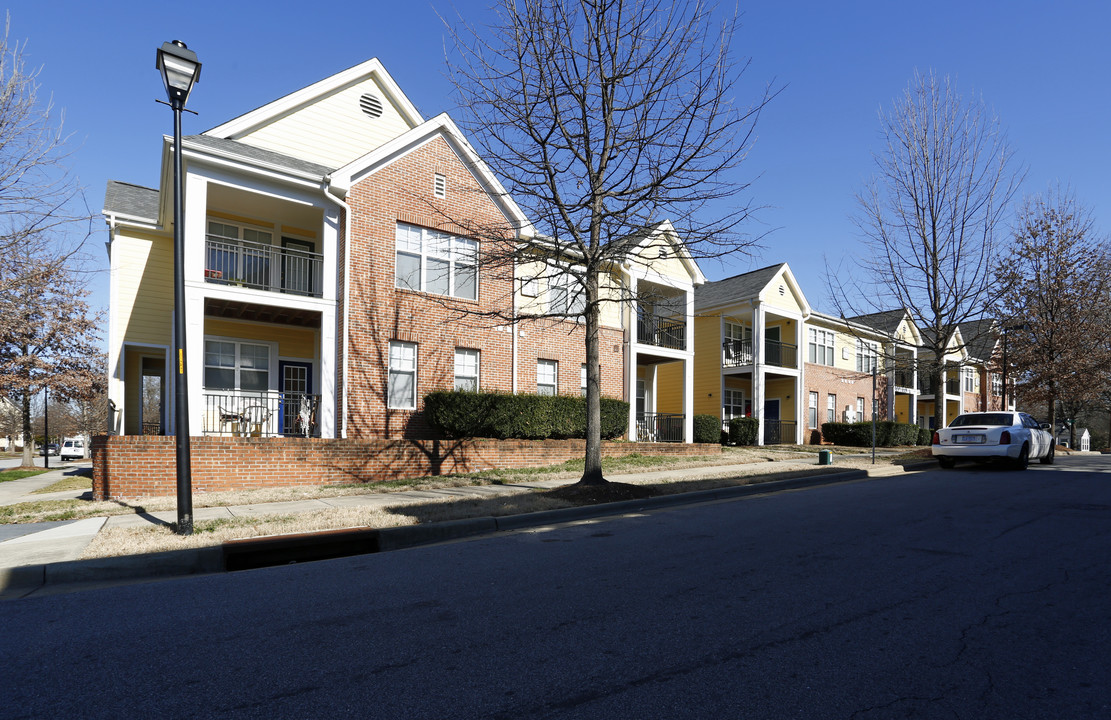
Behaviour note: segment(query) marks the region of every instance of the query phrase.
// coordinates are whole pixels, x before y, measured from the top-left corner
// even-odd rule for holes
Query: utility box
[[[832,452],[828,450],[821,450],[818,454],[818,464],[824,466],[832,465]]]

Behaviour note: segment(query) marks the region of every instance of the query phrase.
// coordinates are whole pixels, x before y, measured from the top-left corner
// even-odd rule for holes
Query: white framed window
[[[229,284],[243,284],[249,286],[266,288],[271,285],[271,262],[273,235],[270,231],[250,226],[209,219],[207,223],[205,269],[205,281]]]
[[[991,386],[991,394],[994,396],[1002,396],[1002,378],[1000,373],[992,373],[990,378]]]
[[[580,382],[581,396],[585,397],[587,394],[587,365],[582,363],[580,374]]]
[[[834,360],[835,332],[816,328],[808,328],[809,341],[808,350],[808,361],[812,363],[833,366]]]
[[[808,392],[808,426],[813,429],[818,429],[818,414],[819,392]]]
[[[837,418],[836,411],[837,405],[836,394],[827,394],[827,407],[826,422],[836,422]]]
[[[253,392],[264,392],[270,389],[270,345],[229,340],[205,340],[205,356],[204,383],[205,389],[234,390]]]
[[[389,346],[388,393],[388,407],[392,409],[416,409],[417,372],[417,345],[413,343],[397,341],[390,341]]]
[[[478,245],[476,241],[417,226],[399,222],[396,229],[395,242],[395,287],[472,300],[477,299],[478,283],[477,267]]]
[[[723,404],[722,415],[723,421],[727,422],[734,418],[744,417],[745,412],[744,395],[743,391],[739,389],[735,389],[725,388],[723,392]]]
[[[867,373],[871,374],[876,367],[877,361],[878,347],[876,343],[866,341],[858,339],[856,350],[856,372]]]
[[[553,360],[547,360],[541,359],[537,361],[537,393],[540,395],[553,395],[557,394],[558,384],[558,362]]]
[[[436,198],[446,198],[446,176],[440,173],[434,173],[433,178],[433,193]]]
[[[856,402],[856,418],[859,423],[865,420],[865,399],[862,397],[857,397]]]
[[[454,389],[458,391],[478,391],[479,385],[480,351],[471,349],[456,348],[454,364]]]
[[[521,292],[524,297],[538,297],[543,291],[546,285],[544,276],[539,275],[535,276],[521,278]]]
[[[975,375],[975,370],[970,367],[964,368],[964,392],[974,392],[975,388],[975,383],[974,379]]]
[[[551,278],[548,284],[548,298],[549,314],[574,316],[584,314],[586,305],[586,299],[582,276],[574,270],[562,270]]]

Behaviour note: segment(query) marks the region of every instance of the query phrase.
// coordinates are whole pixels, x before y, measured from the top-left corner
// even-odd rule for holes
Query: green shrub
[[[744,446],[756,445],[759,424],[757,418],[745,417],[743,418],[732,418],[729,423],[729,440],[732,444]]]
[[[584,438],[586,427],[586,398],[571,396],[549,396],[457,391],[434,391],[424,396],[424,410],[426,421],[448,438],[487,437],[502,439],[547,439]],[[601,437],[611,439],[621,436],[627,430],[629,403],[611,398],[601,398]]]
[[[872,443],[872,421],[852,423],[839,423],[835,422],[822,424],[822,434],[825,441],[840,445],[859,447],[870,447]],[[915,425],[884,420],[875,422],[875,438],[877,447],[903,446],[916,444],[919,436],[919,428]]]
[[[721,435],[721,422],[719,418],[713,415],[705,414],[699,414],[694,416],[693,420],[694,426],[694,442],[699,443],[718,443]]]
[[[930,446],[932,443],[932,432],[927,428],[918,427],[918,432],[917,445],[922,446]]]

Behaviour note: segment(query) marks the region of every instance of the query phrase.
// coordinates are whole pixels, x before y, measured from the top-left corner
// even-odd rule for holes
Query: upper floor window
[[[878,344],[858,339],[856,353],[856,371],[864,373],[871,373],[876,368],[877,358],[877,345]]]
[[[994,396],[1002,396],[1002,378],[1000,373],[991,373],[991,394]]]
[[[477,271],[478,243],[473,240],[453,236],[442,232],[404,223],[397,223],[395,243],[396,253],[395,276],[395,287],[473,300],[477,298],[478,280]]]
[[[480,351],[470,349],[456,348],[455,352],[454,373],[454,389],[458,391],[478,391]]]
[[[550,278],[548,290],[549,294],[549,313],[560,315],[582,315],[585,311],[586,303],[585,288],[580,274],[571,270],[561,270]]]
[[[974,392],[975,388],[975,370],[969,367],[964,369],[964,392]]]
[[[835,332],[816,328],[808,328],[809,339],[808,354],[808,361],[812,363],[833,366],[834,360]]]

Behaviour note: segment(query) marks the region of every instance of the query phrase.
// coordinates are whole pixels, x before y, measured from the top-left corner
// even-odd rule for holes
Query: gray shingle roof
[[[729,304],[733,302],[742,301],[757,296],[784,266],[784,262],[775,265],[763,268],[715,282],[709,282],[695,289],[695,312],[705,309]]]
[[[225,154],[236,156],[250,162],[259,162],[296,172],[323,177],[335,169],[280,153],[255,147],[238,141],[206,135],[193,135],[185,138],[186,143],[194,146],[208,149]]]
[[[875,329],[889,336],[893,336],[897,330],[906,313],[903,309],[894,310],[882,311],[848,318],[849,321]]]
[[[999,338],[999,334],[992,320],[987,319],[963,323],[958,325],[970,356],[976,359],[985,361],[990,359]]]
[[[104,203],[105,212],[154,223],[157,223],[159,208],[159,194],[158,190],[123,182],[109,180],[107,185]]]

